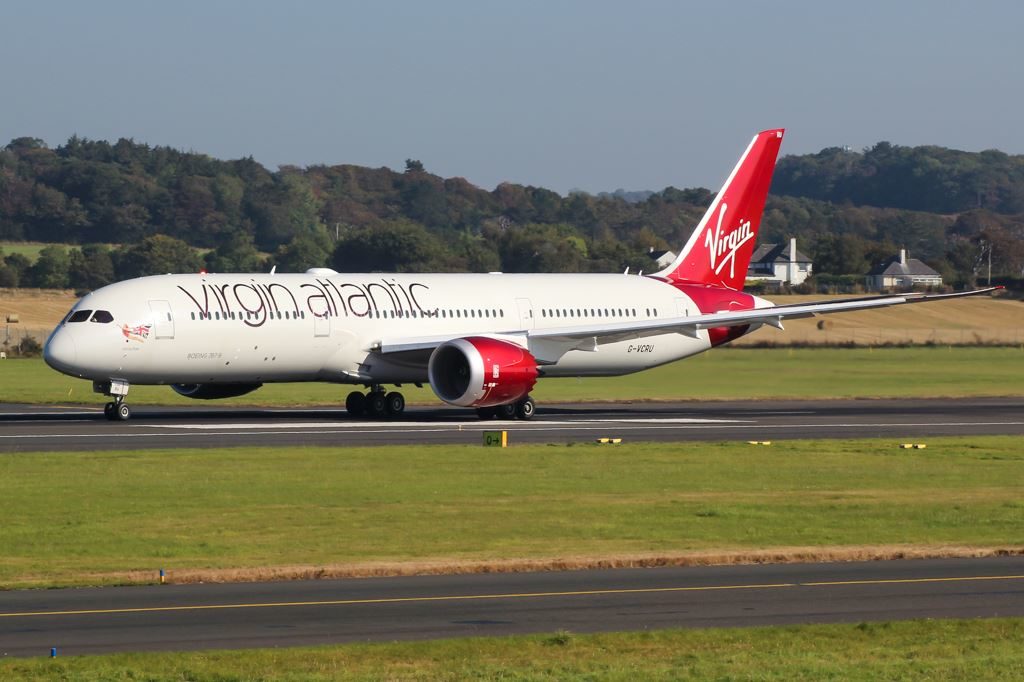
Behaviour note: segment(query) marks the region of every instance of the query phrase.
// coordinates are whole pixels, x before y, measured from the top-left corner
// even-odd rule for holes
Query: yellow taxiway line
[[[779,589],[801,587],[833,587],[859,585],[922,584],[928,583],[1024,580],[1024,575],[1006,575],[1002,576],[974,576],[896,579],[873,579],[861,580],[730,585],[650,588],[634,588],[568,591],[429,596],[309,601],[190,605],[97,609],[0,613],[0,618],[121,614],[187,611],[326,606],[362,605],[427,602],[470,601],[505,599],[527,599],[584,596],[695,592],[760,589]]]

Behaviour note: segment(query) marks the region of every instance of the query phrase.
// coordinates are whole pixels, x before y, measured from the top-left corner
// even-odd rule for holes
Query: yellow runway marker
[[[977,576],[897,579],[880,579],[792,583],[648,588],[635,588],[549,592],[427,596],[365,599],[254,603],[195,605],[54,611],[0,613],[0,618],[118,614],[262,608],[273,608],[389,604],[401,603],[492,600],[497,599],[528,599],[561,597],[722,591],[737,590],[780,589],[802,587],[831,587],[857,585],[873,585],[1011,580],[1024,580],[1024,575],[1005,575],[1001,576]]]

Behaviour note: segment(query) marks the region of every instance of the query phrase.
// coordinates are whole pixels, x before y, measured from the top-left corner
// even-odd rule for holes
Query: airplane
[[[242,396],[270,382],[324,382],[364,386],[348,394],[344,405],[351,416],[398,417],[406,409],[403,395],[384,386],[428,383],[441,402],[475,410],[481,419],[531,419],[537,407],[530,394],[539,378],[621,375],[650,369],[715,348],[766,325],[782,329],[786,319],[983,294],[999,287],[938,295],[898,294],[780,306],[742,291],[784,131],[771,128],[755,135],[675,260],[661,271],[648,274],[353,274],[315,267],[302,274],[172,274],[144,277],[107,285],[81,298],[46,340],[44,359],[55,370],[93,382],[94,391],[110,398],[103,411],[109,420],[129,420],[131,412],[125,400],[131,385],[167,385],[182,396],[202,400]]]

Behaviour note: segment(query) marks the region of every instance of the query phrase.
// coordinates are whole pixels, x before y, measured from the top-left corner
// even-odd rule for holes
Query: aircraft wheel
[[[515,404],[516,410],[516,418],[523,420],[528,420],[532,419],[536,411],[536,404],[530,395]]]
[[[399,416],[404,412],[405,406],[405,400],[403,395],[399,392],[388,392],[385,397],[386,411],[389,416]]]
[[[357,391],[353,391],[346,397],[345,408],[350,417],[358,417],[365,414],[367,406],[367,397],[362,393]]]
[[[500,405],[495,407],[495,415],[498,420],[511,420],[516,418],[516,403],[507,403],[509,404]]]
[[[482,420],[489,420],[495,418],[495,409],[492,407],[487,407],[485,408],[476,408],[476,412],[478,417]]]
[[[114,419],[118,421],[126,421],[130,419],[131,415],[131,411],[127,404],[121,403],[116,405],[113,412]]]
[[[103,410],[105,418],[111,421],[115,419],[114,415],[115,405],[113,402],[109,402],[104,405]]]
[[[366,394],[366,405],[369,416],[376,418],[383,417],[387,412],[387,405],[384,392],[378,391],[374,391]]]

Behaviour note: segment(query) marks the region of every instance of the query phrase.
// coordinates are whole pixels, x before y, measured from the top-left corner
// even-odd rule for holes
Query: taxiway
[[[758,565],[393,578],[0,592],[0,656],[46,656],[53,646],[63,655],[123,651],[260,647],[566,631],[587,632],[683,627],[716,627],[933,618],[967,618],[1024,615],[1024,556],[987,559],[929,560],[854,563]]]

